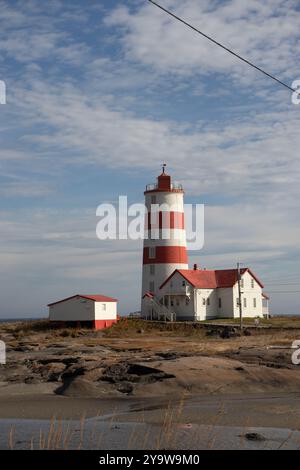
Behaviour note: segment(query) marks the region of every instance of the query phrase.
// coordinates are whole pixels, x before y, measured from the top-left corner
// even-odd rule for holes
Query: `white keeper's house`
[[[82,295],[78,294],[49,304],[49,320],[62,325],[73,326],[91,327],[95,329],[102,329],[108,327],[117,322],[117,299],[116,299],[102,295]]]
[[[145,192],[145,202],[147,209],[145,224],[147,230],[143,250],[143,270],[141,316],[145,319],[177,320],[196,321],[218,318],[235,318],[239,316],[239,298],[238,279],[240,275],[241,301],[242,313],[243,317],[268,317],[268,297],[263,291],[263,283],[250,268],[236,269],[210,270],[200,269],[195,264],[193,269],[189,269],[186,241],[183,198],[184,192],[181,185],[172,183],[170,176],[166,174],[164,164],[163,171],[157,178],[157,183],[148,185]],[[162,236],[164,229],[168,230],[168,238]]]
[[[173,320],[196,321],[219,318],[239,318],[238,269],[210,270],[200,270],[195,264],[194,269],[175,270],[160,287],[157,297],[150,293],[146,293],[144,297],[144,311],[146,318],[164,319],[164,310],[173,313]],[[249,268],[240,269],[240,280],[243,317],[248,317],[252,318],[268,316],[268,297],[262,292],[263,284]],[[161,309],[156,307],[157,302],[161,304]]]

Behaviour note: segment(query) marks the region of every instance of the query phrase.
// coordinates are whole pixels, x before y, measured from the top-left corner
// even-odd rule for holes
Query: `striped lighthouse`
[[[145,196],[145,205],[147,209],[145,220],[145,235],[143,252],[142,295],[142,299],[153,297],[155,301],[161,302],[160,293],[160,287],[167,278],[173,273],[175,269],[188,269],[188,259],[186,245],[186,236],[184,222],[184,204],[183,199],[184,193],[182,185],[172,183],[171,178],[165,171],[165,163],[162,172],[157,178],[157,184],[146,185]],[[148,316],[145,311],[147,302],[142,301],[142,317]]]

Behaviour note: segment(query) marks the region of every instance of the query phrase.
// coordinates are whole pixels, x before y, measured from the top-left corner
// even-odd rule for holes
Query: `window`
[[[151,197],[151,204],[156,204],[156,196],[154,195],[152,196]]]
[[[179,298],[176,298],[176,305],[179,306],[180,305],[180,301]]]
[[[210,305],[210,300],[211,299],[207,298],[207,305]]]
[[[105,311],[106,311],[106,304],[104,304],[106,303],[102,304],[102,310]]]
[[[256,308],[257,304],[256,298],[253,298],[253,308]]]
[[[254,280],[252,277],[251,282],[251,288],[254,288]]]
[[[154,291],[154,281],[150,281],[149,286],[149,290],[152,294]]]
[[[156,256],[156,247],[149,247],[149,257],[150,259],[154,259]]]
[[[202,298],[202,304],[205,305],[206,305],[206,299],[204,298]]]
[[[174,302],[172,298],[170,302],[171,307],[175,306],[174,305]]]
[[[151,263],[150,268],[150,275],[155,275],[155,265],[152,265]]]
[[[244,279],[240,279],[240,286],[243,290],[244,286]]]
[[[186,281],[184,279],[182,282],[182,286],[186,286]]]
[[[223,307],[222,306],[222,302],[220,297],[219,299],[219,308]]]
[[[191,300],[187,297],[186,296],[185,302],[186,306],[188,306],[190,301]]]
[[[243,300],[244,308],[248,307],[247,306],[247,298],[244,298]]]

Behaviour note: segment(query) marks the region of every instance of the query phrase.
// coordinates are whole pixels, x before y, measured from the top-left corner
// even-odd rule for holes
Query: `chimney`
[[[198,269],[198,265],[196,264],[194,264],[193,269],[196,270]]]

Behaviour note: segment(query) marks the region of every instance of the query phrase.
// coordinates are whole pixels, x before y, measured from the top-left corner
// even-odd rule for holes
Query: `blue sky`
[[[277,313],[299,313],[300,293],[280,294],[272,291],[300,291],[299,252],[299,188],[300,106],[292,105],[290,93],[171,19],[144,0],[110,1],[52,0],[46,4],[35,0],[11,1],[0,1],[0,77],[7,85],[7,105],[0,105],[0,277],[1,317],[38,316],[47,312],[46,303],[79,292],[112,295],[120,299],[120,314],[138,309],[141,278],[141,243],[132,241],[98,241],[95,235],[96,208],[101,202],[117,200],[119,194],[127,194],[131,202],[142,202],[144,185],[154,180],[163,161],[168,163],[169,172],[186,187],[186,202],[205,203],[205,247],[199,252],[190,252],[190,264],[196,262],[208,268],[232,267],[239,261],[251,267],[266,284],[266,291],[272,292],[272,312]],[[289,84],[300,77],[299,4],[295,0],[237,1],[160,0],[163,5]]]

